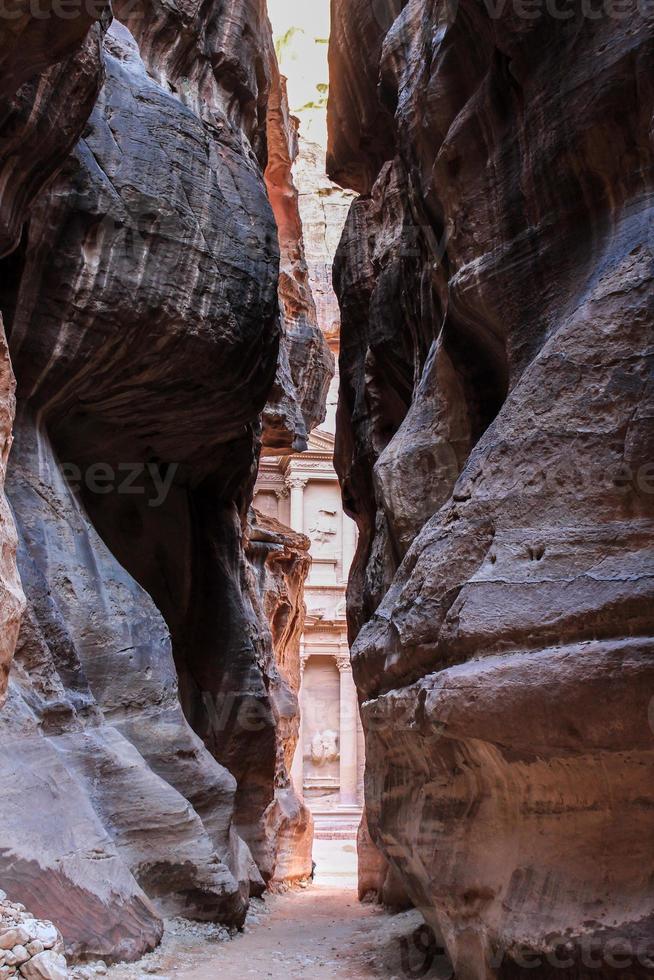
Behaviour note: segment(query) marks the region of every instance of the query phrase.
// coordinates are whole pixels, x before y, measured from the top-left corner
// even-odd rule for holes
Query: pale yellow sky
[[[326,142],[326,109],[319,104],[326,101],[328,76],[327,49],[330,26],[329,0],[268,0],[269,14],[278,51],[282,73],[287,76],[290,110],[301,118],[301,131],[305,137],[324,146]],[[321,106],[311,109],[311,104]]]

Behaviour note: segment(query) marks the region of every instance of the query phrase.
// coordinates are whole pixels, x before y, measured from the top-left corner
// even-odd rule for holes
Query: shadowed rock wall
[[[59,925],[71,956],[131,960],[159,942],[162,913],[241,924],[250,892],[260,892],[276,868],[267,815],[279,770],[280,680],[255,576],[242,545],[260,445],[262,412],[283,359],[293,365],[280,324],[278,297],[279,236],[265,186],[270,94],[276,71],[269,26],[262,0],[239,0],[216,8],[116,5],[114,23],[70,25],[42,64],[41,33],[35,33],[31,72],[18,64],[0,132],[2,246],[14,251],[2,261],[0,295],[18,387],[15,445],[6,482],[19,530],[19,568],[28,600],[0,727],[10,751],[3,753],[0,876],[9,895]],[[302,372],[280,394],[289,410],[278,441],[290,448],[323,413],[329,363],[319,331],[306,332],[315,357],[312,379],[298,411]],[[10,647],[21,597],[16,589],[13,612],[3,589],[4,645]],[[6,357],[3,432],[7,449],[11,388]],[[1,573],[11,585],[11,531]]]
[[[337,460],[346,507],[360,526],[359,547],[349,586],[349,626],[366,735],[366,803],[369,832],[447,947],[458,978],[641,975],[648,974],[647,945],[654,937],[653,900],[647,855],[652,847],[653,522],[652,275],[652,142],[654,24],[643,6],[593,17],[572,2],[565,17],[521,16],[517,5],[446,4],[422,0],[394,4],[332,1],[330,174],[362,193],[351,209],[334,269],[342,316]],[[629,958],[615,965],[616,942]]]

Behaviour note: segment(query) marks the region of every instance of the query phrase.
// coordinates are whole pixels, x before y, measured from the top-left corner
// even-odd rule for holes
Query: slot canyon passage
[[[0,16],[0,979],[284,977],[432,977],[480,980],[654,978],[654,369],[654,5],[645,0],[230,0],[10,0]]]

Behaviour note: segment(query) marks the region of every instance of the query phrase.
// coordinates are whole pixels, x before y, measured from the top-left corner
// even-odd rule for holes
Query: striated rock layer
[[[0,726],[3,738],[0,813],[0,879],[13,897],[60,927],[69,954],[76,958],[133,959],[159,942],[164,913],[241,924],[251,891],[260,892],[277,868],[268,828],[293,699],[280,676],[254,572],[242,546],[261,436],[261,415],[280,364],[278,231],[265,187],[270,94],[276,68],[263,0],[235,0],[210,8],[116,3],[114,23],[74,29],[43,65],[36,32],[32,74],[19,78],[0,132],[0,213],[4,238],[0,295],[18,387],[15,445],[6,483],[19,531],[19,567],[28,601]],[[302,373],[280,395],[289,408],[281,440],[289,447],[323,411],[329,366],[322,338],[307,331],[317,359],[306,399],[296,406]],[[10,536],[2,552],[2,615],[9,616],[4,645],[16,634],[21,595],[15,587],[13,612],[3,582],[13,586]],[[6,450],[11,403],[7,358],[0,393]]]
[[[108,19],[108,4],[103,0],[68,10],[62,19],[55,5],[46,1],[37,7],[21,0],[0,20],[0,218],[0,257],[18,246],[27,210],[45,184],[55,175],[79,138],[97,96],[102,80],[101,55],[102,26],[92,21],[101,18]]]
[[[334,373],[334,360],[321,327],[323,321],[317,314],[313,285],[305,251],[305,228],[300,211],[300,197],[293,171],[299,152],[298,119],[290,115],[285,80],[274,63],[268,117],[268,162],[265,174],[267,187],[278,230],[280,253],[279,295],[282,330],[277,376],[264,413],[263,448],[267,455],[306,450],[309,433],[324,420],[327,392]]]
[[[2,319],[0,314],[0,709],[4,703],[10,666],[14,651],[25,601],[18,577],[16,562],[17,536],[13,518],[4,493],[4,487],[9,456],[12,444],[12,430],[15,407],[15,383],[8,352]]]
[[[300,642],[305,621],[304,586],[310,567],[309,538],[293,531],[275,519],[253,510],[248,536],[247,553],[255,574],[257,587],[266,620],[269,624],[272,656],[269,671],[272,681],[270,689],[276,716],[277,752],[275,775],[275,794],[265,813],[265,829],[273,863],[270,877],[272,886],[309,878],[312,868],[313,820],[310,810],[297,795],[291,782],[291,770],[299,733]]]
[[[654,733],[650,701],[654,682],[652,303],[652,64],[654,29],[643,7],[630,6],[621,17],[586,17],[574,6],[566,20],[469,3],[332,1],[330,164],[331,174],[363,194],[352,207],[334,268],[342,318],[337,459],[346,507],[359,523],[359,547],[349,586],[349,626],[366,735],[366,807],[370,834],[447,947],[458,978],[649,975],[654,934],[654,897],[651,886]]]

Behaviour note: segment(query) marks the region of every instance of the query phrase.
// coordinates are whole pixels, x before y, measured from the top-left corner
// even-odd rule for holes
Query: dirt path
[[[176,920],[169,926],[161,948],[135,965],[110,968],[108,976],[111,980],[151,980],[155,977],[168,980],[235,980],[252,976],[282,980],[289,978],[348,978],[352,980],[371,978],[402,978],[407,975],[402,965],[401,938],[409,938],[422,920],[416,911],[392,915],[373,905],[359,903],[353,889],[315,884],[305,890],[293,891],[254,902],[244,932],[231,939],[210,938],[210,927],[188,925]]]

